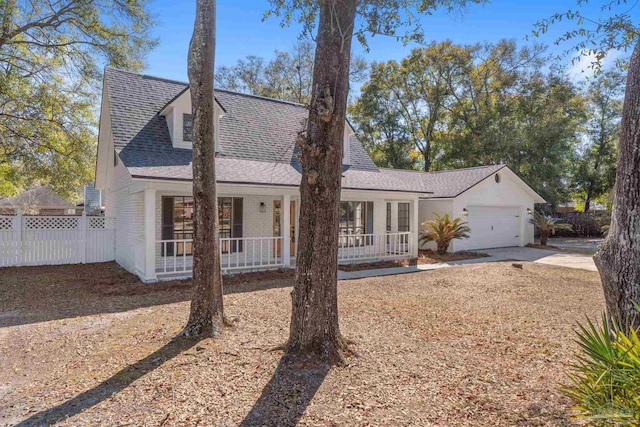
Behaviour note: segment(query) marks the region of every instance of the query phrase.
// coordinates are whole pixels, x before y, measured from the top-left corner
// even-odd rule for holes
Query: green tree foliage
[[[414,148],[409,127],[403,122],[403,116],[396,97],[389,83],[398,69],[393,63],[372,64],[370,74],[370,80],[362,86],[360,98],[349,106],[349,112],[352,122],[355,126],[360,140],[378,166],[405,169],[414,169],[418,166],[419,154]]]
[[[593,200],[605,198],[612,189],[615,183],[617,156],[617,145],[619,138],[619,129],[622,110],[622,101],[625,83],[623,74],[619,70],[612,69],[599,74],[586,85],[585,95],[588,115],[583,136],[583,144],[579,147],[578,156],[572,178],[572,187],[574,191],[574,196],[580,204],[584,206],[584,211],[588,211]]]
[[[399,63],[394,61],[372,65],[369,79],[362,87],[361,96],[350,108],[351,117],[368,149],[379,165],[430,170],[470,167],[489,164],[506,163],[530,183],[553,205],[567,199],[566,180],[573,160],[574,146],[579,142],[578,131],[583,115],[583,106],[578,90],[563,73],[554,69],[540,71],[547,60],[542,46],[518,48],[513,41],[504,40],[496,44],[456,45],[448,41],[415,49]],[[409,155],[412,150],[420,154],[419,161]]]
[[[631,13],[638,4],[636,0],[606,0],[601,2],[600,13],[594,16],[584,13],[581,9],[589,0],[576,0],[576,8],[554,14],[548,18],[538,21],[535,25],[535,29],[532,33],[536,37],[548,32],[554,25],[560,22],[571,22],[575,25],[563,33],[556,39],[555,44],[560,45],[569,43],[569,48],[564,53],[574,53],[573,62],[578,62],[583,56],[591,59],[591,66],[595,71],[599,71],[606,56],[613,50],[626,51],[636,44],[640,30]],[[624,66],[626,61],[622,58],[616,61],[619,66]]]
[[[312,86],[314,45],[308,42],[302,41],[295,44],[290,51],[280,51],[276,50],[274,58],[268,61],[261,57],[251,55],[239,60],[232,66],[221,66],[216,69],[216,85],[220,88],[304,104],[308,104],[311,98]],[[351,62],[350,71],[350,81],[360,81],[364,79],[367,66],[366,61],[360,57],[354,57]]]
[[[54,0],[0,0],[0,182],[0,195],[11,195],[29,186],[45,183],[51,184],[57,193],[72,197],[79,187],[93,177],[95,157],[97,84],[104,64],[134,70],[142,67],[145,55],[154,44],[147,33],[153,22],[147,10],[147,0],[118,1]]]

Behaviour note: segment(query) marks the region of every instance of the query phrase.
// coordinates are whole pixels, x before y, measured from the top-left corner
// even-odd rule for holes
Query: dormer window
[[[185,114],[187,113],[183,114],[183,141],[188,142],[192,142],[193,140],[193,118],[192,114]]]

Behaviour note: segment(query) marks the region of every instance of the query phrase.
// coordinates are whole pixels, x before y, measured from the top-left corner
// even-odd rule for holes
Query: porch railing
[[[408,258],[412,255],[411,238],[411,232],[395,232],[397,233],[374,234],[342,234],[339,238],[338,262],[365,260],[368,259],[397,259]]]
[[[284,261],[282,257],[282,251],[283,237],[247,237],[243,238],[220,238],[221,269],[225,272],[243,269],[275,268],[284,266]],[[161,240],[156,242],[156,273],[165,274],[177,274],[182,273],[186,275],[192,273],[193,261],[193,239],[175,239],[173,240]]]
[[[247,237],[243,238],[220,238],[221,266],[223,272],[269,268],[276,268],[288,265],[282,257],[284,245],[290,242],[283,237]],[[379,234],[355,234],[339,235],[338,262],[350,262],[371,259],[399,259],[411,257],[412,253],[411,232],[405,232]],[[192,255],[193,247],[193,239],[156,240],[156,273],[166,275],[184,274],[186,277],[192,273],[193,261]]]

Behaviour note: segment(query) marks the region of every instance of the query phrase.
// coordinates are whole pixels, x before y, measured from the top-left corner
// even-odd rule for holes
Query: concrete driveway
[[[523,247],[511,247],[507,248],[503,248],[480,250],[477,251],[490,255],[495,260],[512,260],[534,262],[551,265],[588,270],[593,271],[597,271],[592,256],[576,253],[571,253]]]

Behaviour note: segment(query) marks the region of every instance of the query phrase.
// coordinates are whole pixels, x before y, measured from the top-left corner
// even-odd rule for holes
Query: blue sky
[[[486,41],[495,42],[504,38],[514,39],[520,44],[538,42],[550,45],[550,52],[561,53],[567,46],[561,47],[553,46],[556,37],[569,27],[565,24],[554,26],[551,32],[528,42],[524,38],[530,34],[535,22],[554,13],[576,8],[576,0],[493,0],[486,4],[469,6],[465,12],[451,15],[444,12],[438,12],[422,19],[427,41],[450,39],[456,43],[467,44]],[[288,50],[296,41],[300,31],[300,27],[281,28],[278,18],[270,18],[262,23],[263,12],[268,8],[268,0],[217,0],[217,28],[216,65],[231,65],[248,55],[255,55],[270,58],[275,50]],[[159,46],[148,56],[146,73],[158,76],[186,81],[186,59],[189,40],[192,32],[196,1],[154,0],[151,6],[159,22],[154,34],[159,40]],[[404,46],[390,37],[378,36],[370,40],[370,52],[364,52],[361,46],[354,44],[354,52],[361,54],[369,61],[380,61],[403,58],[413,46]],[[593,1],[581,9],[582,13],[590,18],[597,19],[601,1]],[[581,75],[580,71],[588,61],[570,67],[572,73],[578,80]],[[634,14],[640,18],[640,10],[633,10]]]

